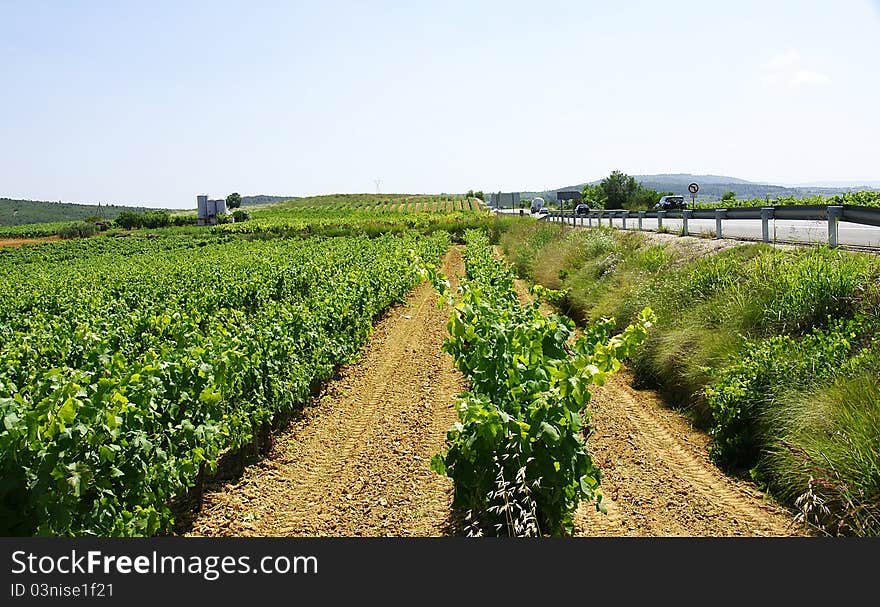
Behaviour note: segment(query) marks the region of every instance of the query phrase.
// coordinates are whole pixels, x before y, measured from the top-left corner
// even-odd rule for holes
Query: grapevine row
[[[447,433],[447,452],[433,457],[433,469],[454,479],[454,507],[465,514],[468,535],[567,535],[573,531],[573,513],[582,500],[594,500],[601,510],[600,472],[587,453],[584,434],[589,428],[590,385],[601,384],[644,339],[654,317],[650,309],[645,309],[636,322],[617,335],[611,335],[615,323],[610,319],[591,326],[582,337],[576,337],[574,324],[568,317],[542,314],[539,308],[540,297],[553,297],[555,293],[536,286],[534,302],[525,306],[519,301],[510,268],[496,259],[484,232],[473,230],[466,233],[466,278],[456,294],[451,293],[442,275],[426,270],[443,297],[453,307],[444,348],[469,380],[471,389],[458,397],[458,422]]]
[[[174,521],[169,501],[185,493],[216,465],[221,454],[247,446],[275,415],[304,403],[316,383],[331,376],[336,365],[355,357],[371,330],[373,318],[393,302],[400,301],[420,278],[412,268],[413,256],[436,262],[449,243],[449,235],[438,231],[434,236],[213,242],[171,238],[125,242],[103,239],[22,248],[4,257],[15,270],[0,276],[0,535],[151,535],[168,530]]]

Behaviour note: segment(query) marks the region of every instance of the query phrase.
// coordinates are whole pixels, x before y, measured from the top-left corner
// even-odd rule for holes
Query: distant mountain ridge
[[[726,192],[733,191],[738,199],[791,197],[800,198],[818,195],[828,196],[848,192],[878,189],[869,185],[857,186],[841,186],[835,187],[804,185],[800,186],[785,186],[753,182],[734,177],[714,175],[698,175],[682,173],[674,174],[632,175],[642,186],[660,191],[670,191],[676,194],[689,196],[688,185],[695,181],[700,187],[698,199],[718,200]],[[537,194],[550,195],[560,191],[581,190],[586,184],[595,185],[602,180],[596,180],[567,187],[563,187]]]
[[[778,184],[787,187],[797,188],[802,187],[848,188],[869,189],[876,189],[880,188],[880,180],[848,181],[841,181],[832,180],[828,181],[824,181],[800,183]]]

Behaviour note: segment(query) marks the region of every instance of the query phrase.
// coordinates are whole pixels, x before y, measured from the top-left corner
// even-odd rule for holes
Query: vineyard
[[[301,198],[274,204],[266,208],[276,211],[280,209],[325,209],[390,213],[443,213],[461,211],[481,211],[481,201],[475,198],[465,198],[449,195],[437,196],[433,195],[371,194],[334,194]]]
[[[466,280],[456,295],[448,291],[445,277],[428,272],[441,294],[453,308],[445,350],[453,355],[457,366],[471,382],[471,389],[458,398],[459,422],[448,431],[448,453],[435,456],[431,466],[439,473],[449,475],[456,485],[453,506],[465,511],[468,535],[506,535],[517,536],[570,535],[573,530],[573,515],[581,500],[595,501],[601,510],[600,472],[588,455],[582,433],[589,425],[590,384],[601,385],[645,338],[654,316],[647,307],[634,323],[612,338],[613,318],[594,324],[584,335],[576,337],[572,320],[562,316],[545,317],[539,309],[540,297],[526,307],[518,299],[511,270],[496,260],[484,232],[468,231],[465,259]],[[538,289],[537,296],[555,296],[550,290]]]
[[[26,224],[14,226],[0,226],[0,238],[39,238],[56,235],[60,229],[73,225],[71,222],[49,222],[47,223],[40,223]]]
[[[262,205],[250,205],[247,210],[252,220],[241,223],[225,223],[214,228],[221,233],[235,233],[281,235],[311,235],[317,233],[336,235],[343,232],[347,233],[357,226],[372,235],[414,229],[425,231],[437,229],[456,230],[458,225],[464,222],[484,222],[489,214],[479,199],[451,196],[417,195],[336,194],[302,198]],[[83,222],[62,221],[8,226],[0,226],[0,238],[39,238],[56,235]],[[181,225],[186,216],[179,213],[173,218],[172,225]],[[112,230],[109,235],[115,235],[119,230]],[[194,223],[196,215],[190,214]]]
[[[741,199],[727,200],[712,202],[698,202],[698,208],[750,208],[767,206],[836,205],[849,205],[869,207],[880,207],[880,191],[855,191],[829,196],[818,195],[803,197],[785,196],[787,197]]]
[[[3,250],[4,267],[16,269],[0,277],[0,534],[9,535],[151,535],[167,531],[173,522],[169,501],[198,488],[221,456],[254,445],[275,415],[303,404],[316,384],[332,375],[336,366],[355,357],[371,330],[373,319],[419,281],[412,259],[435,263],[449,244],[449,234],[438,232],[431,236],[276,240],[198,239],[182,236],[153,239],[95,239]]]
[[[108,231],[92,237],[0,249],[0,344],[0,531],[3,535],[146,536],[181,533],[239,535],[258,529],[267,534],[386,534],[393,527],[399,535],[461,533],[469,535],[560,536],[603,527],[584,513],[611,510],[602,478],[610,459],[595,460],[587,444],[596,433],[591,398],[606,383],[616,384],[616,397],[632,402],[612,376],[628,359],[637,369],[672,315],[654,287],[616,313],[582,318],[580,328],[569,317],[548,312],[542,301],[571,308],[580,287],[557,291],[566,275],[555,264],[547,286],[534,285],[526,305],[515,276],[536,245],[560,249],[534,270],[543,272],[559,254],[572,261],[599,245],[542,240],[553,227],[494,217],[477,200],[423,196],[335,195],[294,200],[253,208],[247,221],[215,225]],[[694,483],[707,476],[698,459],[683,458],[678,448],[652,438],[641,444],[680,465],[673,475]],[[738,534],[758,532],[786,533],[778,522],[739,505],[729,508],[739,521],[724,527]],[[709,401],[720,411],[731,412],[730,445],[739,440],[737,409],[742,399],[729,390]],[[345,378],[355,391],[327,404],[324,390]],[[736,498],[737,492],[719,479],[696,493]],[[216,489],[232,470],[260,486]],[[328,412],[291,424],[289,416],[327,405]],[[501,261],[491,243],[502,242],[515,266]],[[612,436],[614,454],[631,446],[632,432],[625,432],[625,446]],[[361,375],[344,372],[367,351]],[[811,286],[803,301],[814,302],[819,291]],[[381,338],[363,349],[378,325]],[[630,403],[617,410],[624,416],[633,415]],[[592,276],[590,289],[605,284]]]
[[[480,206],[480,200],[428,196],[388,197],[377,195],[334,195],[293,200],[254,210],[247,222],[217,225],[213,229],[218,234],[261,234],[275,236],[341,235],[354,231],[360,234],[375,235],[396,232],[420,231],[424,233],[443,230],[460,234],[469,227],[488,226],[492,221],[492,215]]]

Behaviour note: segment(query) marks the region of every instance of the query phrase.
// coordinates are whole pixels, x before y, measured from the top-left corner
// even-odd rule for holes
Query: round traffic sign
[[[697,183],[693,182],[688,185],[688,189],[692,194],[696,194],[699,190],[699,186]]]

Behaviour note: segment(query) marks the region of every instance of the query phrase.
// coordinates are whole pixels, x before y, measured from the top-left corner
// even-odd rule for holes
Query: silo
[[[220,213],[224,214],[228,213],[226,201],[223,199],[216,201],[216,212],[219,216]]]
[[[208,195],[197,195],[198,223],[203,224],[207,220],[208,214]]]

